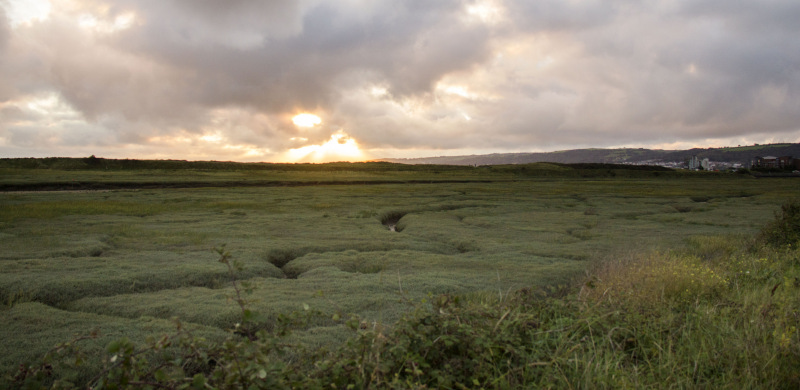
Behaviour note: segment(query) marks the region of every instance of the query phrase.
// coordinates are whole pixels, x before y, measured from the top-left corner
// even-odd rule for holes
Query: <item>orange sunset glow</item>
[[[330,139],[326,142],[318,145],[310,145],[294,149],[290,149],[287,154],[290,161],[303,162],[316,162],[314,163],[341,161],[363,161],[369,158],[361,151],[356,140],[350,137],[341,130],[331,135]]]

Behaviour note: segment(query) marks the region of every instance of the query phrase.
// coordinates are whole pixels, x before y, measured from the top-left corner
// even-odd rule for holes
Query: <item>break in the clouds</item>
[[[144,1],[130,0],[0,0],[0,156],[86,156],[264,161],[310,161],[475,153],[538,151],[587,147],[688,147],[800,141],[800,8],[797,0],[667,0],[645,1],[400,0],[390,1],[342,0],[217,1],[207,0]],[[319,118],[301,127],[293,118],[305,113]]]

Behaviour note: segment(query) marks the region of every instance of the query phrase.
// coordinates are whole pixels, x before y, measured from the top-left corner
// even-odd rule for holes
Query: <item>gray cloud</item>
[[[106,11],[103,17],[110,20],[133,11],[142,25],[107,37],[89,38],[66,17],[54,17],[47,23],[32,27],[26,32],[44,45],[31,49],[36,57],[49,65],[48,70],[39,70],[36,77],[47,82],[60,92],[67,101],[93,121],[103,114],[118,114],[133,122],[146,121],[156,126],[179,125],[190,129],[199,127],[194,118],[203,117],[202,110],[231,106],[242,106],[273,114],[299,109],[332,109],[335,105],[337,79],[367,72],[391,86],[392,91],[400,96],[425,92],[443,75],[454,70],[467,68],[488,55],[486,29],[464,27],[451,15],[458,2],[415,2],[392,6],[392,12],[386,12],[386,7],[374,7],[354,13],[336,3],[310,2],[300,5],[294,2],[270,3],[240,1],[220,9],[216,2],[164,2],[147,3],[122,1]],[[285,120],[281,125],[286,129],[292,128]]]
[[[10,71],[8,61],[8,45],[11,35],[10,27],[5,10],[1,5],[0,7],[0,74],[11,74]],[[5,77],[0,76],[0,103],[1,103],[10,98],[16,93],[13,90],[12,81]]]
[[[780,34],[800,31],[800,25],[798,21],[800,17],[800,4],[791,0],[751,1],[741,0],[697,0],[684,3],[681,12],[682,16],[690,18],[698,18],[719,19],[725,22],[726,26],[732,30],[758,34],[768,32],[776,32]]]
[[[284,149],[327,141],[332,133],[342,128],[366,148],[451,150],[538,150],[551,148],[702,141],[762,134],[762,138],[800,137],[800,45],[800,6],[789,0],[757,1],[699,0],[679,2],[597,1],[495,1],[505,18],[491,23],[470,18],[466,8],[481,3],[473,0],[415,1],[310,0],[298,1],[182,1],[160,2],[86,0],[64,10],[57,1],[49,19],[12,27],[0,13],[0,101],[11,102],[0,108],[1,142],[23,148],[35,145],[38,134],[55,148],[89,144],[99,147],[163,144],[166,151],[170,142],[192,142],[198,150],[221,143],[239,148],[260,148],[276,155]],[[66,121],[52,118],[61,130],[37,130],[21,118],[27,101],[55,92],[77,117]],[[289,119],[302,110],[323,116],[323,125],[310,129],[297,129]],[[107,31],[80,28],[77,22],[89,15]],[[131,16],[131,25],[114,27]]]
[[[516,28],[526,31],[535,32],[557,32],[570,33],[602,26],[616,19],[626,2],[617,0],[611,1],[594,0],[578,2],[551,0],[543,0],[541,1],[510,1],[506,2],[512,20]]]
[[[266,111],[279,112],[298,106],[314,107],[332,104],[332,83],[350,72],[371,71],[381,75],[400,95],[424,92],[442,75],[455,69],[467,67],[488,54],[485,45],[486,35],[458,26],[447,13],[457,2],[415,2],[393,7],[391,14],[380,8],[373,9],[371,14],[354,16],[337,3],[329,2],[308,7],[302,19],[302,26],[293,36],[265,39],[263,43],[247,50],[223,45],[213,40],[204,44],[194,44],[207,35],[220,36],[231,32],[224,27],[209,26],[181,29],[172,18],[162,14],[148,20],[148,27],[119,40],[124,45],[133,47],[138,52],[180,69],[191,70],[195,75],[197,89],[186,97],[204,105],[250,104]],[[249,25],[245,19],[245,28],[254,34],[269,37],[268,32],[256,30],[259,25]],[[197,12],[193,2],[185,2],[185,9]],[[253,11],[242,7],[241,12]]]
[[[719,14],[681,9],[654,14],[648,7],[623,8],[609,23],[584,23],[567,37],[582,48],[577,71],[592,73],[591,82],[573,86],[582,101],[575,111],[575,118],[562,126],[563,130],[577,130],[587,135],[602,134],[608,139],[624,139],[641,142],[668,134],[675,139],[698,139],[739,135],[756,132],[779,131],[797,131],[798,110],[798,42],[792,38],[797,22],[782,30],[771,27],[764,33],[739,28],[741,20],[767,20],[775,10],[763,3],[760,18],[756,9],[729,9]],[[559,78],[560,82],[575,81],[571,76]],[[607,15],[598,12],[596,21],[606,19]]]
[[[10,37],[10,28],[4,7],[0,7],[0,52],[6,49],[7,44]]]

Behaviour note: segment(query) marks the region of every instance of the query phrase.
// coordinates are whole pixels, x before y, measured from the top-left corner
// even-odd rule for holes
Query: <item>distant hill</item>
[[[449,156],[403,159],[385,159],[382,161],[411,164],[472,165],[524,164],[539,162],[547,162],[568,164],[583,163],[599,163],[612,164],[663,165],[667,166],[684,163],[690,156],[697,156],[701,159],[706,158],[713,162],[732,164],[740,164],[747,166],[755,156],[792,156],[800,159],[800,144],[783,143],[779,144],[755,145],[736,147],[678,150],[657,150],[637,148],[603,149],[580,149],[540,153],[513,153],[463,156]]]

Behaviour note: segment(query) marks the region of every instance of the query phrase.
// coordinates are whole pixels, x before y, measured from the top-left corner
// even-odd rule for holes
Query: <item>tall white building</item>
[[[701,162],[700,160],[700,167],[704,170],[711,170],[710,162],[708,158],[704,158]]]
[[[699,160],[697,156],[691,156],[688,160],[688,169],[693,170],[695,170],[699,168],[700,166]]]
[[[705,158],[701,160],[696,155],[689,158],[687,163],[688,169],[693,170],[703,169],[704,170],[710,170],[711,165],[709,159]]]

